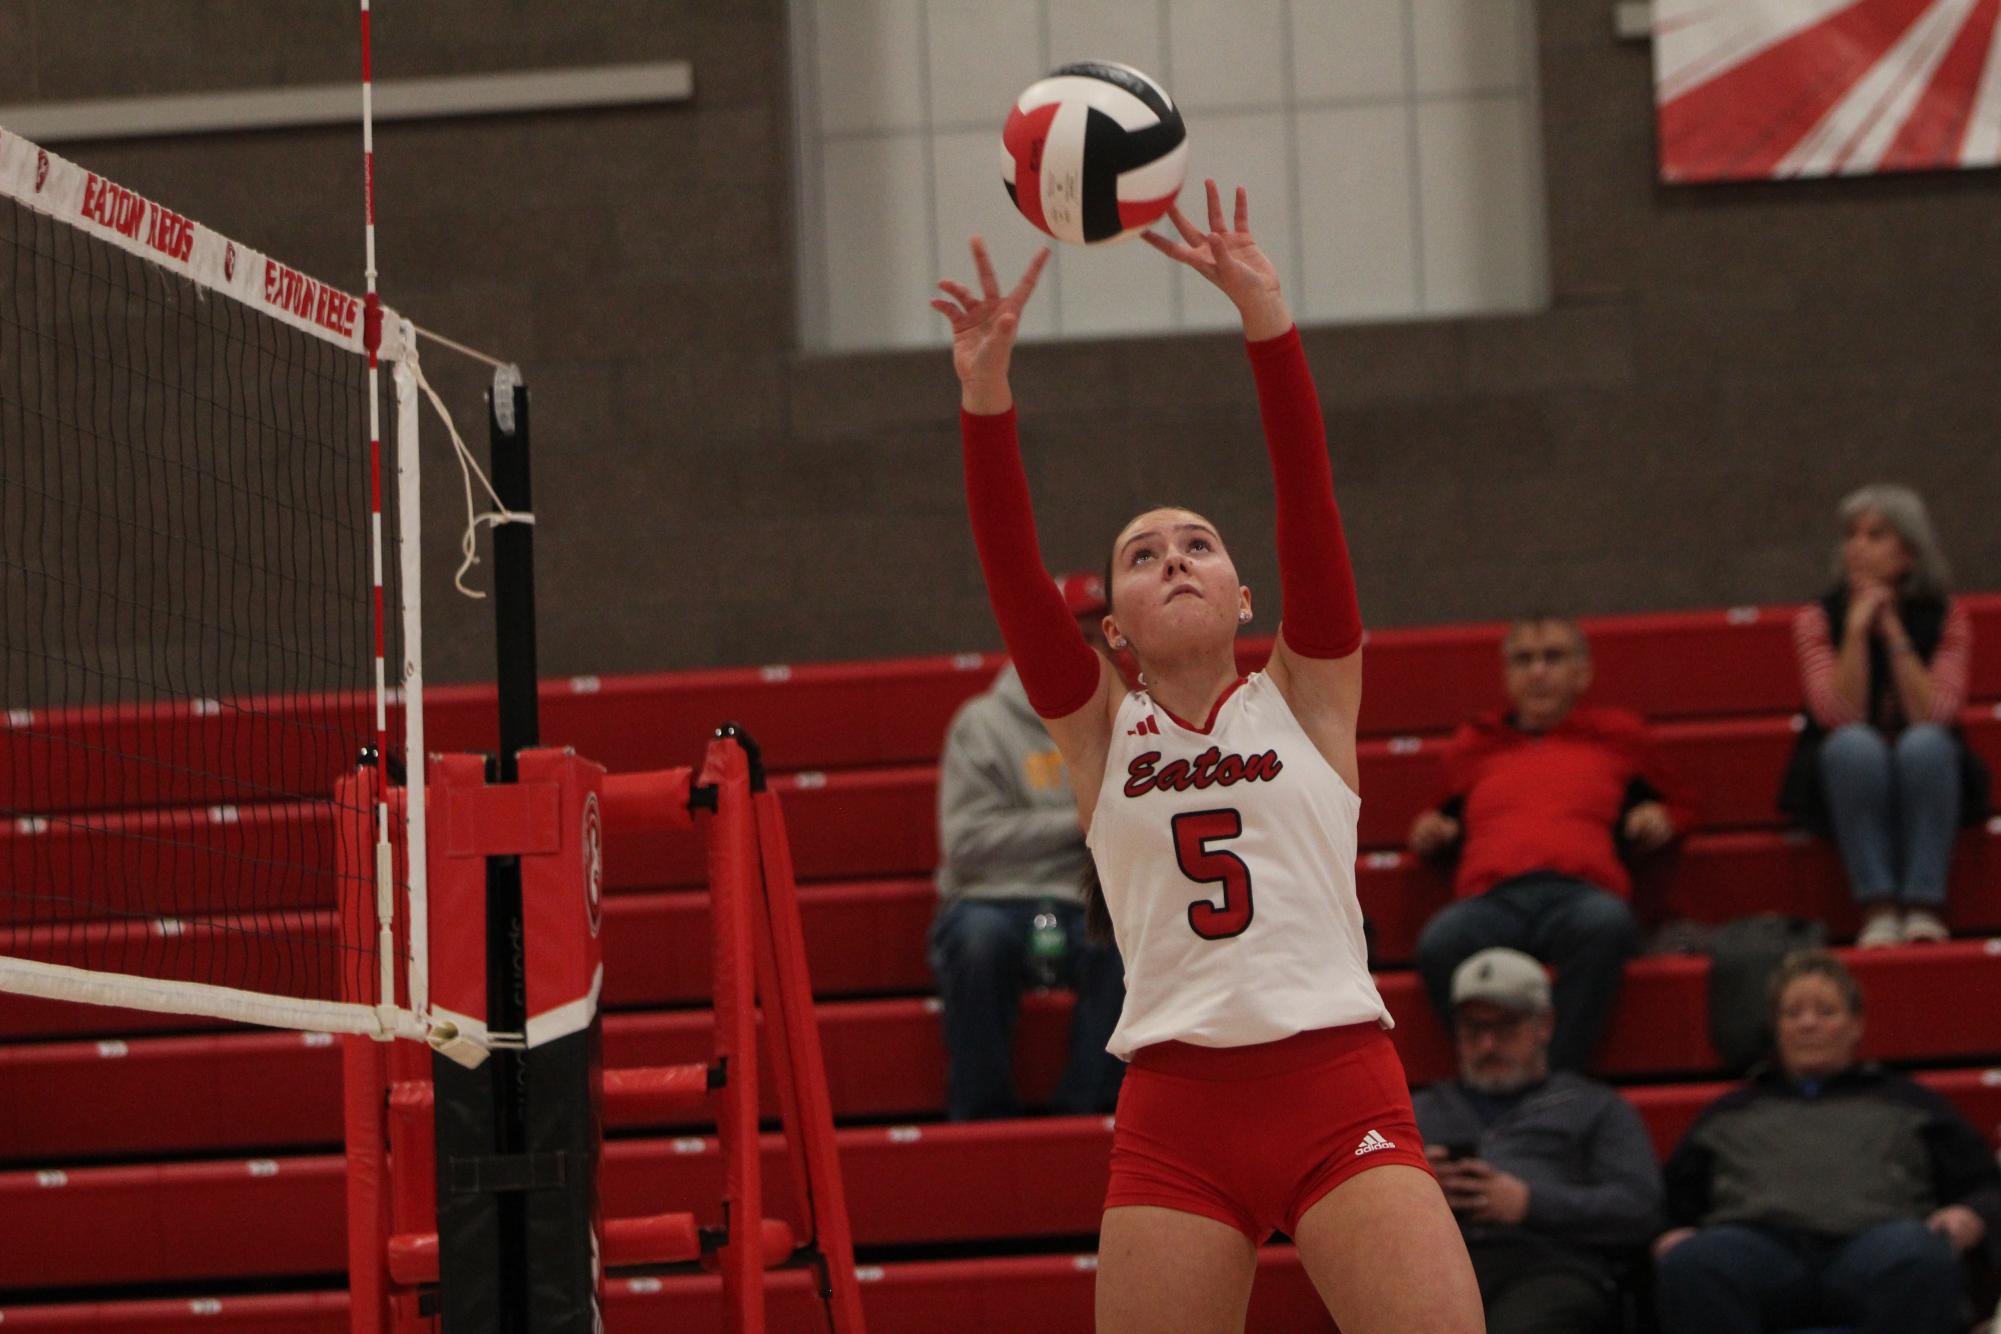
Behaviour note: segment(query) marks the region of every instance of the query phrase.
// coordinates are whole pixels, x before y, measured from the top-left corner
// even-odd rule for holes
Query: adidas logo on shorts
[[[1354,1152],[1354,1156],[1361,1156],[1375,1152],[1398,1147],[1374,1128],[1367,1132]]]

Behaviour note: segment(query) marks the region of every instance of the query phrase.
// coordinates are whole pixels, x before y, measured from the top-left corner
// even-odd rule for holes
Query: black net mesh
[[[215,984],[283,997],[375,1000],[374,942],[342,945],[337,920],[344,875],[362,889],[374,874],[367,846],[353,846],[373,798],[365,789],[336,798],[336,783],[375,741],[368,378],[365,360],[10,200],[0,200],[0,709],[0,955],[120,975]],[[392,478],[383,477],[389,663],[398,663]],[[0,1032],[7,1012],[36,1003],[0,998]]]

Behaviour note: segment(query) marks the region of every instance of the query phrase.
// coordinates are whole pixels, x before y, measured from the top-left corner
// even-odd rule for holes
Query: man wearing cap
[[[935,878],[941,901],[928,939],[930,962],[940,989],[948,1064],[947,1113],[953,1121],[1012,1116],[1022,1111],[1012,1074],[1012,1046],[1022,991],[1033,983],[1072,987],[1076,995],[1066,1069],[1050,1101],[1053,1112],[1076,1114],[1110,1111],[1115,1104],[1124,1064],[1105,1051],[1124,1000],[1123,970],[1114,946],[1090,941],[1085,928],[1084,891],[1091,864],[1063,760],[1032,707],[1012,664],[1004,667],[990,688],[961,707],[950,726],[942,755],[938,796],[941,859]],[[1107,604],[1102,576],[1076,573],[1056,581],[1087,640],[1103,648],[1101,623]]]
[[[1459,1076],[1424,1089],[1413,1099],[1417,1122],[1443,1189],[1461,1225],[1481,1290],[1489,1334],[1596,1334],[1617,1311],[1622,1265],[1659,1231],[1663,1187],[1650,1139],[1638,1114],[1608,1086],[1579,1074],[1550,1069],[1549,1050],[1554,1027],[1550,985],[1543,965],[1523,952],[1499,947],[1476,952],[1454,971],[1451,987]]]
[[[1491,945],[1520,949],[1554,966],[1557,1021],[1550,1058],[1557,1069],[1586,1069],[1614,1008],[1627,960],[1638,948],[1641,932],[1627,902],[1632,885],[1627,860],[1658,852],[1692,827],[1696,812],[1672,798],[1644,721],[1628,711],[1581,703],[1593,677],[1589,643],[1573,620],[1537,615],[1513,624],[1502,642],[1503,682],[1512,706],[1508,712],[1482,715],[1460,729],[1444,751],[1445,794],[1413,823],[1408,845],[1421,856],[1453,859],[1454,901],[1429,920],[1416,943],[1416,965],[1440,1018],[1451,1021],[1448,986],[1460,961]]]

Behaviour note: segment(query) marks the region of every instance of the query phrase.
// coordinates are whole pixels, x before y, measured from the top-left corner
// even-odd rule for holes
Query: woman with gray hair
[[[1970,618],[1947,594],[1948,569],[1921,498],[1908,487],[1876,483],[1851,492],[1838,509],[1841,537],[1833,555],[1834,588],[1798,614],[1793,629],[1808,713],[1781,795],[1781,806],[1802,823],[1835,839],[1864,919],[1857,943],[1865,947],[1943,940],[1950,934],[1942,918],[1953,838],[1961,823],[1977,821],[1985,811],[1986,773],[1957,732],[1956,717],[1965,703],[1971,655]]]

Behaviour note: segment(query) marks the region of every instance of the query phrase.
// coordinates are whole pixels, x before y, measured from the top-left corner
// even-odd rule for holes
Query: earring
[[[1111,641],[1111,647],[1117,650],[1125,650],[1128,646],[1128,641],[1122,636]]]
[[[1248,609],[1240,609],[1238,615],[1238,619],[1240,623],[1249,623],[1252,618],[1252,612]]]

